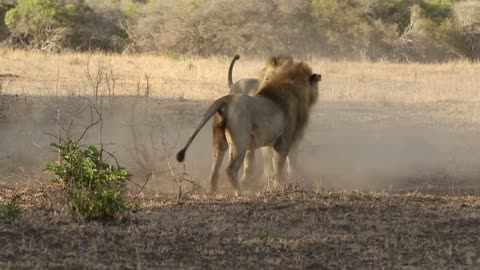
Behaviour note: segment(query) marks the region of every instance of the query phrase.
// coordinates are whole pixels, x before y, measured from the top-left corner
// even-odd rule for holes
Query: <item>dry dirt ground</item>
[[[69,216],[63,204],[58,202],[58,191],[54,185],[41,187],[15,190],[24,210],[19,220],[12,225],[0,224],[0,269],[126,269],[242,269],[479,269],[480,233],[478,226],[480,219],[480,204],[477,197],[445,197],[414,193],[407,194],[346,192],[317,192],[293,189],[240,197],[195,195],[180,201],[152,197],[134,196],[131,201],[141,202],[142,209],[124,217],[123,221],[101,223],[97,222],[84,223]],[[11,195],[12,190],[0,189],[0,197]]]
[[[319,102],[312,113],[310,126],[300,146],[300,179],[290,179],[288,188],[271,192],[261,178],[239,198],[231,197],[231,188],[223,176],[219,196],[205,196],[205,190],[210,164],[210,127],[204,129],[189,150],[185,167],[176,163],[173,157],[185,142],[205,109],[212,100],[226,93],[226,73],[230,59],[169,59],[160,56],[56,55],[0,51],[0,74],[14,74],[20,77],[5,76],[0,78],[0,203],[4,204],[15,196],[23,212],[14,224],[0,223],[0,269],[36,268],[191,269],[269,269],[273,268],[300,269],[480,269],[480,112],[479,63],[460,62],[432,65],[377,63],[338,63],[317,59],[310,60],[314,69],[323,75]],[[49,145],[57,135],[78,137],[96,117],[91,104],[98,104],[103,114],[103,128],[93,127],[84,135],[84,144],[103,144],[135,177],[129,187],[131,203],[142,207],[116,221],[87,223],[72,217],[60,195],[59,186],[50,183],[52,176],[42,170],[46,163],[55,160],[56,154]],[[261,65],[261,60],[241,59],[235,68],[235,78],[255,76]],[[184,171],[200,187],[195,189],[187,182],[182,186],[183,200],[177,201],[178,186],[174,180]]]

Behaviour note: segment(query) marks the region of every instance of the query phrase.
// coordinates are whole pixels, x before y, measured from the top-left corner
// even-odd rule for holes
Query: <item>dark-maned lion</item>
[[[293,62],[293,58],[289,56],[284,56],[272,57],[267,60],[264,67],[259,74],[259,79],[249,78],[243,78],[234,83],[232,79],[233,66],[240,57],[239,55],[235,55],[231,62],[228,72],[228,85],[230,89],[230,94],[238,94],[255,95],[258,89],[268,82],[276,70],[284,65],[289,64]],[[241,183],[247,183],[254,177],[255,153],[254,151],[248,151],[246,154],[248,162],[244,163],[244,170]],[[273,168],[272,151],[267,147],[262,147],[263,163],[264,161],[263,172],[264,178],[269,178],[273,173]],[[220,118],[214,117],[212,124],[214,139],[217,145],[222,145],[226,148],[227,142],[220,123]],[[296,155],[298,151],[298,146],[296,143],[292,148],[288,157],[287,158],[287,167],[289,175],[293,175],[294,165],[296,162]]]
[[[216,117],[221,128],[214,129],[214,132],[223,132],[228,144],[229,156],[229,161],[226,171],[229,180],[233,187],[236,194],[240,193],[240,188],[238,180],[238,172],[248,150],[253,150],[260,147],[269,147],[273,150],[274,168],[274,181],[278,183],[282,176],[284,164],[291,146],[302,134],[308,121],[309,110],[318,98],[318,86],[321,76],[313,73],[307,63],[290,61],[274,72],[270,78],[257,92],[256,96],[242,95],[228,95],[216,100],[206,111],[201,121],[181,151],[177,155],[177,161],[181,162],[184,160],[186,151],[200,130],[212,116]],[[227,147],[220,145],[213,141],[213,161],[210,178],[210,189],[213,193],[217,189],[218,173]]]

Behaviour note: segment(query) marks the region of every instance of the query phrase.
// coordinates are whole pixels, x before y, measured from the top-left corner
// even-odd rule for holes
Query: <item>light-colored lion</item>
[[[261,71],[259,75],[259,79],[251,78],[244,78],[239,80],[234,83],[232,77],[233,67],[235,63],[240,57],[239,55],[235,55],[230,64],[228,74],[228,85],[230,89],[230,94],[239,94],[254,95],[259,88],[269,80],[276,70],[284,65],[289,64],[293,62],[293,58],[289,56],[284,56],[272,57],[268,59],[264,67]]]
[[[268,82],[278,68],[282,67],[284,65],[293,63],[293,58],[289,56],[284,56],[272,57],[268,59],[264,67],[259,74],[259,79],[249,78],[244,78],[239,80],[234,83],[232,77],[233,67],[235,63],[240,57],[239,55],[235,55],[231,62],[228,72],[228,85],[230,89],[230,94],[238,94],[255,95],[258,89]],[[255,167],[255,153],[252,151],[248,151],[246,155],[248,162],[244,162],[244,169],[241,181],[241,183],[249,183],[254,177]],[[273,154],[268,147],[262,147],[263,163],[263,175],[265,179],[271,178],[269,177],[273,175]],[[291,149],[288,157],[287,158],[287,171],[289,176],[293,176],[296,168],[296,161],[298,149],[298,144],[294,144]],[[222,131],[213,131],[214,136],[219,136],[213,140],[220,144],[220,140],[224,140],[223,144],[226,145],[226,139]],[[218,122],[219,120],[216,116],[212,122],[213,128],[221,128]]]
[[[255,78],[244,78],[239,80],[234,83],[233,82],[232,75],[234,63],[241,57],[239,55],[235,55],[230,64],[228,72],[228,85],[230,89],[230,94],[243,94],[250,95],[256,91],[259,85],[259,80]]]
[[[236,194],[240,193],[240,187],[238,179],[238,172],[245,158],[247,150],[253,150],[260,147],[269,147],[273,150],[274,168],[274,181],[278,182],[282,177],[284,163],[292,145],[302,134],[307,124],[309,111],[318,98],[318,86],[321,76],[313,73],[308,65],[303,62],[296,62],[292,61],[279,68],[257,92],[255,96],[243,95],[228,95],[216,100],[206,111],[201,121],[181,151],[177,155],[177,161],[181,162],[184,160],[186,151],[198,133],[212,116],[216,118],[218,125],[213,132],[223,132],[228,145],[215,142],[216,134],[214,134],[213,151],[213,162],[210,177],[210,191],[215,192],[217,188],[218,174],[225,152],[229,149],[229,161],[226,171],[229,180]]]

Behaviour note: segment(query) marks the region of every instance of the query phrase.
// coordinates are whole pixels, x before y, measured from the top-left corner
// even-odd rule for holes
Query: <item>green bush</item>
[[[69,12],[60,6],[53,0],[19,0],[17,6],[8,10],[5,14],[5,23],[11,33],[11,37],[10,41],[13,43],[21,44],[30,48],[44,49],[49,50],[58,49],[63,45],[67,30],[65,23],[63,21]]]
[[[167,58],[168,58],[172,60],[179,60],[183,57],[182,56],[180,53],[172,51],[170,51],[166,53]]]
[[[11,201],[5,204],[0,206],[0,215],[2,220],[7,223],[13,223],[18,217],[21,212],[21,210],[15,199],[12,199]]]
[[[22,47],[45,50],[61,50],[66,48],[87,50],[88,49],[108,49],[110,50],[121,49],[121,43],[117,40],[127,40],[127,34],[120,28],[120,22],[126,17],[121,14],[112,11],[104,12],[100,9],[96,10],[92,9],[84,0],[19,0],[16,6],[8,10],[5,14],[4,20],[6,25],[11,33],[10,38],[10,44],[15,47]],[[115,14],[115,19],[110,18],[108,14]]]
[[[375,2],[370,11],[370,16],[375,19],[379,19],[383,22],[387,24],[393,24],[397,25],[400,32],[403,32],[406,27],[410,24],[410,9],[413,4],[418,3],[418,0],[391,0],[389,1],[375,1]]]
[[[55,26],[55,24],[60,23],[60,17],[62,16],[63,10],[55,4],[56,0],[20,0],[18,4],[15,8],[10,9],[5,15],[5,24],[9,27],[13,27],[15,24],[20,23],[20,20],[28,20],[28,25],[26,25],[27,31],[35,31],[42,27],[48,25]]]
[[[5,17],[5,13],[11,8],[14,6],[4,3],[0,3],[0,41],[1,41],[8,37],[9,32],[7,27],[3,19]]]
[[[420,5],[422,9],[422,15],[427,18],[429,18],[437,22],[443,21],[444,20],[452,16],[452,4],[450,0],[424,0],[420,2]]]
[[[123,168],[119,165],[115,166],[108,164],[102,160],[102,152],[94,146],[82,147],[72,140],[68,140],[62,143],[54,143],[51,145],[60,151],[60,160],[56,162],[47,164],[46,170],[54,172],[65,183],[64,191],[68,200],[70,201],[73,211],[78,213],[88,220],[102,218],[113,217],[118,213],[126,209],[126,201],[125,197],[126,181],[130,179],[131,175]]]

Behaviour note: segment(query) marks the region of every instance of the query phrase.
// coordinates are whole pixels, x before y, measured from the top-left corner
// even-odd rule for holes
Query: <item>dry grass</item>
[[[105,67],[107,73],[111,74],[115,80],[115,95],[144,95],[148,77],[149,95],[154,97],[205,100],[211,100],[227,93],[227,71],[231,59],[223,57],[209,58],[171,57],[163,55],[116,55],[96,53],[68,53],[59,55],[20,51],[2,50],[0,60],[0,74],[18,74],[20,78],[4,80],[2,92],[7,94],[30,95],[55,95],[57,87],[57,75],[59,79],[58,95],[92,95],[91,86],[84,75],[86,67],[93,71],[100,67]],[[401,64],[385,62],[334,62],[323,59],[308,59],[315,72],[323,74],[323,81],[321,85],[321,100],[327,102],[378,102],[384,104],[394,103],[401,104],[431,104],[461,102],[467,106],[480,101],[480,90],[477,85],[480,74],[480,63],[461,61],[439,64]],[[234,69],[234,80],[246,77],[256,77],[263,64],[263,60],[240,58]],[[480,119],[476,108],[464,107],[465,111],[451,111],[447,107],[445,116],[458,120],[478,123]],[[107,87],[101,87],[101,93],[107,94]]]
[[[220,267],[230,269],[381,269],[477,269],[480,265],[480,250],[478,224],[480,220],[480,206],[478,197],[444,197],[413,193],[402,195],[386,193],[331,192],[314,192],[302,190],[289,190],[246,197],[219,196],[215,197],[195,196],[179,205],[174,199],[137,196],[131,199],[143,204],[143,210],[130,214],[124,222],[96,223],[75,222],[51,196],[59,191],[54,186],[10,191],[0,190],[0,204],[15,191],[25,212],[14,225],[0,224],[2,246],[0,250],[0,268],[5,269],[33,268],[160,269],[216,269]]]
[[[33,95],[55,95],[55,91],[58,73],[60,82],[59,95],[65,95],[72,94],[91,95],[90,88],[83,75],[87,66],[94,70],[99,66],[105,67],[109,73],[111,70],[116,80],[116,95],[136,95],[138,87],[142,96],[146,84],[145,73],[149,78],[149,82],[152,87],[150,95],[155,96],[194,99],[210,99],[225,92],[226,81],[227,75],[225,71],[229,63],[229,59],[220,58],[216,59],[182,59],[175,60],[165,56],[143,55],[113,55],[80,53],[76,54],[49,55],[30,52],[16,51],[5,51],[0,61],[0,73],[9,73],[21,76],[13,82],[8,89],[9,93]],[[106,93],[106,89],[102,90]]]
[[[35,95],[54,95],[55,91],[58,71],[60,76],[60,94],[90,94],[83,74],[88,62],[93,69],[100,65],[112,70],[117,81],[118,95],[135,95],[138,83],[144,88],[146,73],[149,77],[153,96],[166,97],[182,97],[188,99],[212,99],[226,93],[227,70],[231,59],[222,57],[204,59],[184,57],[179,58],[157,55],[120,55],[81,53],[71,53],[56,55],[19,51],[4,50],[0,59],[0,74],[9,73],[21,76],[9,85],[8,93]],[[322,59],[309,59],[313,69],[323,75],[322,92],[322,99],[329,101],[378,101],[414,103],[448,101],[479,101],[480,97],[477,82],[480,75],[480,63],[473,63],[462,61],[440,64],[400,64],[384,62],[373,63],[369,62],[334,62]],[[263,60],[242,58],[235,64],[233,80],[247,77],[256,77],[263,64]]]

